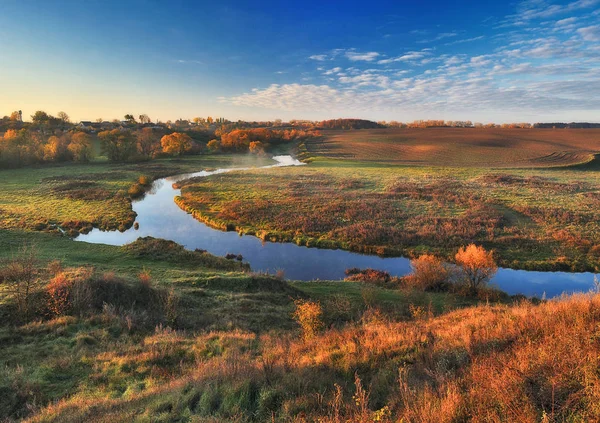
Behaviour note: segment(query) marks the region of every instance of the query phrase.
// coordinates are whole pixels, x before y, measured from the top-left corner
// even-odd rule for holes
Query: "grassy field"
[[[525,168],[572,165],[590,160],[592,154],[600,152],[600,130],[572,129],[487,129],[462,128],[430,128],[426,129],[389,129],[346,131],[324,131],[324,138],[307,141],[307,147],[310,153],[316,156],[337,159],[348,159],[378,163],[426,166]]]
[[[202,170],[207,168],[257,166],[272,162],[266,158],[223,156],[214,156],[193,156],[132,164],[112,164],[100,158],[95,162],[84,164],[47,165],[35,167],[10,170],[0,170],[0,229],[19,228],[43,230],[52,230],[53,225],[59,225],[66,229],[77,231],[85,231],[95,227],[106,229],[124,229],[132,224],[135,217],[131,209],[130,188],[136,184],[140,176],[147,176],[151,180],[159,177]]]
[[[405,292],[346,282],[291,284],[271,278],[233,273],[208,278],[174,258],[162,262],[163,276],[154,278],[149,288],[131,272],[120,283],[140,292],[168,287],[177,295],[177,318],[170,324],[147,324],[151,316],[134,304],[122,309],[108,305],[93,313],[41,318],[29,323],[17,324],[5,317],[1,325],[0,416],[34,422],[170,422],[174,421],[227,422],[405,422],[507,421],[532,422],[595,421],[600,418],[598,378],[600,296],[594,295],[572,297],[537,305],[526,302],[509,305],[489,304],[456,309],[450,299],[431,294]],[[312,337],[303,337],[291,317],[294,298],[318,300],[322,304],[325,327]],[[120,286],[113,274],[102,274],[103,285]],[[153,269],[153,260],[139,259],[138,265]],[[436,303],[444,305],[443,314],[438,314]],[[65,269],[62,273],[76,276],[77,271]],[[10,301],[3,302],[2,309],[10,309]]]
[[[341,281],[293,282],[249,272],[246,265],[205,253],[188,251],[171,242],[146,238],[124,247],[76,243],[51,228],[52,223],[82,231],[92,226],[121,229],[131,223],[130,187],[144,174],[151,178],[207,168],[264,164],[266,159],[230,156],[203,156],[115,166],[102,161],[84,165],[52,166],[0,172],[0,421],[63,422],[322,422],[455,422],[460,421],[579,422],[599,420],[600,296],[588,294],[542,303],[520,300],[484,290],[476,294],[414,290],[398,280],[390,284]],[[385,254],[433,252],[449,257],[458,246],[474,241],[496,249],[502,264],[519,267],[588,268],[598,265],[599,247],[600,171],[593,162],[573,167],[537,168],[440,167],[334,157],[312,149],[309,166],[231,173],[185,182],[179,204],[217,226],[231,225],[264,238],[325,247],[335,246]],[[25,257],[23,248],[34,252],[32,283],[27,291],[11,282],[16,259]],[[302,330],[293,312],[306,301],[319,309],[313,333]]]
[[[310,165],[302,167],[251,171],[183,182],[182,196],[177,200],[178,204],[197,218],[219,228],[231,228],[269,240],[290,241],[303,245],[340,248],[385,255],[411,255],[429,251],[450,259],[459,247],[474,242],[496,250],[499,263],[506,267],[546,270],[593,270],[598,268],[600,253],[600,167],[593,161],[577,165],[527,169],[515,167],[491,168],[486,166],[450,167],[397,164],[405,159],[389,154],[391,162],[330,157],[318,147],[308,145]],[[351,151],[342,135],[325,136],[325,143],[335,143],[341,151]],[[381,157],[389,150],[377,142],[365,149],[369,156]],[[358,139],[380,131],[348,131],[348,139]],[[499,156],[528,155],[519,149],[506,148]],[[477,147],[461,150],[465,157],[483,154]],[[589,130],[590,138],[596,137],[600,131]],[[423,137],[432,131],[422,130]]]
[[[35,421],[78,421],[79,417],[55,409],[50,404],[58,401],[69,409],[73,403],[85,414],[89,412],[86,406],[101,398],[128,402],[138,395],[154,395],[157,388],[176,384],[201,362],[207,364],[214,359],[238,360],[238,351],[257,352],[262,349],[262,338],[297,337],[298,328],[292,317],[295,299],[320,301],[324,311],[323,320],[327,327],[342,327],[350,322],[359,322],[367,310],[377,309],[391,321],[403,321],[412,319],[416,309],[434,315],[475,304],[477,300],[451,294],[402,291],[354,282],[287,283],[272,277],[249,273],[239,262],[188,251],[166,241],[146,240],[124,247],[77,243],[57,234],[15,230],[0,230],[0,261],[19,257],[22,246],[33,246],[37,260],[36,280],[31,292],[31,315],[26,321],[21,318],[16,297],[9,284],[0,284],[0,417],[9,421],[29,416]],[[50,285],[82,274],[94,275],[96,308],[57,315],[50,306]],[[225,413],[233,413],[245,405],[236,405],[239,392],[237,382],[231,388],[230,405],[223,405]],[[144,299],[147,291],[168,294],[169,302],[148,303]],[[161,421],[163,412],[151,406],[145,418],[151,421]],[[102,411],[90,421],[114,421],[111,412]],[[202,413],[211,414],[210,405]],[[0,276],[7,263],[2,261]],[[342,378],[352,382],[350,374]],[[185,420],[186,411],[179,417]],[[56,260],[61,262],[58,272]],[[161,311],[170,303],[168,311]],[[262,407],[275,407],[269,403]]]

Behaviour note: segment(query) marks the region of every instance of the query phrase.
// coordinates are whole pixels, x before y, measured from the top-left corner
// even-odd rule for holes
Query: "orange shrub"
[[[411,287],[428,291],[443,291],[447,286],[449,281],[450,273],[448,269],[440,259],[432,255],[424,254],[410,262],[412,270],[412,274],[404,278],[404,282]]]
[[[322,316],[323,312],[320,303],[306,300],[296,300],[295,303],[296,308],[293,317],[301,327],[303,332],[304,338],[307,339],[313,338],[323,328]]]
[[[491,279],[496,272],[497,268],[492,252],[487,252],[482,246],[478,246],[471,244],[466,247],[460,248],[455,257],[456,262],[462,274],[464,282],[472,289],[476,289],[485,284]]]

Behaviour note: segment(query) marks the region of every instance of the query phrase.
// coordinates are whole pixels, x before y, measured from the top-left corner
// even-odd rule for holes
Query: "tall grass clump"
[[[293,316],[296,321],[300,326],[305,339],[310,339],[316,336],[323,328],[323,323],[322,319],[323,315],[323,311],[321,305],[317,302],[299,299],[294,302],[295,306],[295,310]]]
[[[448,290],[451,272],[447,265],[441,259],[429,254],[424,254],[410,261],[412,273],[404,278],[403,283],[409,287],[425,291],[432,291],[439,292]]]
[[[0,285],[4,285],[13,298],[16,305],[16,312],[19,319],[25,322],[29,321],[32,316],[35,307],[33,303],[35,291],[39,281],[38,261],[35,248],[24,245],[14,257],[0,262]]]

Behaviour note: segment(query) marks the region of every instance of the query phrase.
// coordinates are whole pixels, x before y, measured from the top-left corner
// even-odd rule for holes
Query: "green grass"
[[[54,224],[77,230],[87,230],[93,226],[105,229],[123,228],[134,223],[128,191],[142,174],[155,178],[197,171],[208,168],[258,166],[271,163],[270,159],[255,157],[215,155],[201,155],[129,164],[113,164],[100,159],[88,164],[47,165],[27,168],[0,171],[0,229],[26,228],[31,229],[51,229]]]
[[[382,255],[409,255],[432,252],[450,260],[459,247],[474,242],[495,250],[500,264],[505,267],[545,270],[596,270],[600,262],[600,172],[594,167],[574,167],[522,169],[499,169],[464,167],[411,166],[354,160],[313,157],[308,166],[251,171],[242,173],[218,175],[205,179],[182,183],[182,195],[176,202],[200,220],[218,228],[230,228],[268,240],[293,242],[303,245],[339,248]]]
[[[380,410],[389,398],[389,386],[397,386],[399,366],[446,366],[448,359],[433,357],[426,347],[431,332],[438,325],[454,328],[457,322],[445,323],[446,313],[480,303],[476,300],[447,293],[426,293],[345,281],[285,282],[270,276],[252,274],[237,262],[188,251],[167,241],[145,240],[123,247],[75,242],[55,231],[35,231],[32,222],[83,221],[96,224],[123,225],[131,206],[126,198],[115,200],[117,193],[129,187],[142,174],[155,177],[207,168],[248,165],[247,158],[227,156],[204,156],[119,166],[100,162],[87,165],[56,166],[1,172],[0,208],[11,212],[0,219],[0,260],[13,258],[24,245],[33,247],[39,262],[39,280],[35,286],[36,299],[44,300],[43,291],[51,276],[44,270],[49,262],[60,259],[64,268],[79,267],[94,269],[95,274],[114,273],[135,293],[141,271],[150,273],[152,289],[173,293],[178,317],[168,323],[149,320],[158,310],[141,310],[136,302],[126,307],[107,306],[92,313],[53,318],[40,310],[31,322],[18,321],[14,297],[6,285],[0,284],[0,418],[17,419],[33,417],[35,421],[189,421],[191,416],[208,421],[257,421],[325,410],[336,382],[348,392],[357,373],[373,388],[373,406]],[[460,182],[459,189],[470,187],[485,174],[483,170],[426,168],[316,159],[310,166],[245,172],[208,178],[185,188],[183,198],[194,192],[193,200],[217,213],[222,205],[235,200],[261,206],[251,208],[257,229],[265,230],[263,236],[296,235],[291,228],[284,231],[268,226],[283,220],[291,225],[301,221],[301,215],[316,210],[319,215],[337,217],[331,205],[350,212],[364,201],[401,215],[422,214],[434,210],[446,219],[461,218],[467,209],[463,203],[434,206],[422,198],[391,198],[391,203],[382,202],[382,192],[399,181],[412,182],[417,189],[419,180],[435,181],[450,177]],[[295,298],[320,302],[327,331],[303,345],[298,325],[292,317]],[[487,194],[504,200],[493,204],[513,225],[538,230],[538,223],[510,206],[524,191],[504,185]],[[103,200],[60,199],[52,189],[71,181],[96,183],[97,194],[106,190],[111,196]],[[564,184],[573,184],[572,170],[545,172],[544,177]],[[325,245],[338,239],[314,232],[303,241]],[[419,243],[414,250],[444,252],[443,248]],[[559,204],[570,205],[568,195],[558,192],[552,198]],[[472,328],[477,324],[476,314],[492,308],[470,308]],[[585,172],[586,184],[595,184],[599,174]],[[446,344],[447,356],[453,359],[454,350]],[[536,199],[533,187],[524,193]],[[421,371],[423,380],[434,373]],[[256,165],[264,163],[264,159],[252,159]],[[355,197],[357,202],[344,204]]]

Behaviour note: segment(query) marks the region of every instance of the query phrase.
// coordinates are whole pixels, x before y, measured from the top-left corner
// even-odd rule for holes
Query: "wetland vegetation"
[[[266,155],[217,153],[157,158],[144,162],[114,163],[98,155],[88,163],[40,164],[24,168],[1,170],[0,221],[0,415],[6,420],[42,422],[96,421],[313,422],[475,421],[483,414],[497,421],[589,421],[599,419],[596,366],[599,347],[595,339],[600,305],[597,294],[582,294],[548,301],[508,295],[486,285],[498,265],[542,269],[595,269],[598,263],[597,212],[598,171],[589,151],[574,141],[571,154],[546,154],[568,166],[545,167],[528,158],[535,169],[516,166],[410,164],[404,149],[375,158],[384,132],[358,131],[328,132],[287,144],[309,165],[233,172],[176,182],[183,192],[175,202],[211,225],[255,235],[265,240],[286,241],[321,248],[337,247],[384,255],[410,254],[412,274],[398,278],[377,269],[348,269],[345,281],[288,282],[280,275],[253,273],[250,264],[200,251],[190,251],[171,241],[146,237],[121,247],[72,241],[69,237],[95,229],[126,230],[136,221],[131,201],[148,191],[155,179],[207,169],[259,167],[273,163]],[[413,135],[408,129],[405,138],[381,142],[402,144]],[[537,134],[523,129],[523,139]],[[483,161],[489,155],[476,149]]]

